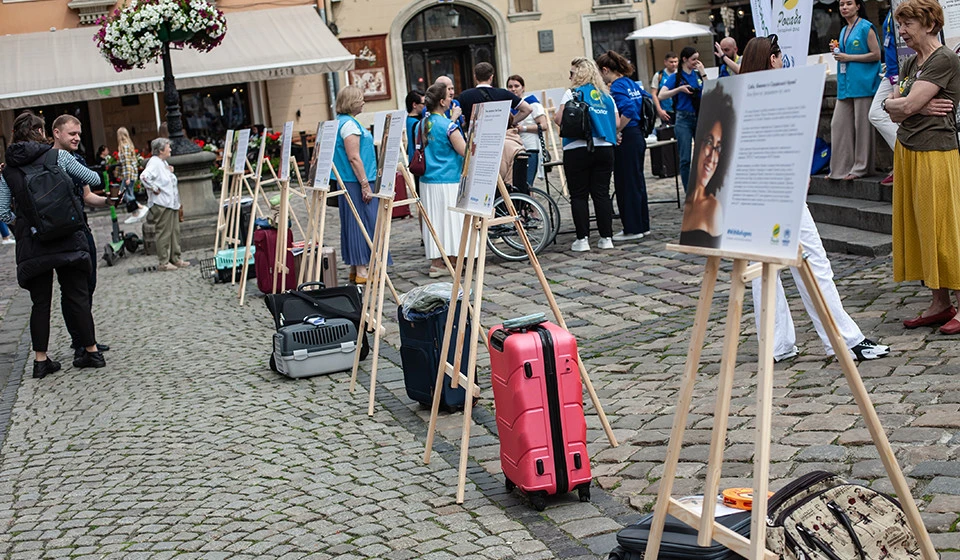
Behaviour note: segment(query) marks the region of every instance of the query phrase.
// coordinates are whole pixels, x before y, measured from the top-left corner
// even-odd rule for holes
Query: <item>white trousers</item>
[[[873,99],[869,113],[869,119],[871,123],[880,133],[892,150],[894,146],[899,125],[891,120],[889,115],[881,107],[881,103],[890,96],[893,91],[893,87],[888,78],[882,78],[878,89]]]
[[[803,250],[809,254],[807,260],[841,335],[849,349],[865,339],[862,332],[843,307],[833,277],[833,272],[814,221],[805,203],[801,220],[799,240]],[[796,343],[796,332],[781,280],[778,274],[777,285],[774,336],[774,355],[784,354],[791,350]],[[828,356],[833,355],[834,351],[808,291],[797,268],[791,267],[791,271],[805,308],[813,323]],[[752,293],[757,331],[760,332],[761,299],[762,281],[760,277],[753,280]]]

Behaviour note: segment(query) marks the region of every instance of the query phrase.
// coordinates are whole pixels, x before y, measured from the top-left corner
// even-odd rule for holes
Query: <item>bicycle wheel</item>
[[[517,212],[519,222],[523,227],[535,254],[539,254],[550,241],[551,228],[549,212],[536,200],[526,195],[519,193],[512,193],[510,197]],[[490,250],[500,258],[510,261],[521,261],[527,259],[526,250],[513,222],[489,227],[487,243]],[[509,215],[506,204],[502,198],[497,198],[494,205],[494,217],[501,217]]]
[[[531,187],[529,195],[533,198],[548,210],[551,221],[551,226],[552,230],[549,239],[548,244],[554,243],[559,232],[562,217],[559,206],[555,200],[545,191],[540,189]]]

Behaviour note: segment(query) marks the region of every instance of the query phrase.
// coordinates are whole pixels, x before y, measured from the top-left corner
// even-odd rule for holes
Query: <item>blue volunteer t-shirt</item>
[[[658,94],[661,88],[665,85],[667,80],[670,77],[665,68],[660,72],[659,81],[654,91]],[[674,102],[673,98],[665,100],[660,100],[660,106],[663,111],[670,113],[674,111]]]
[[[642,101],[643,97],[651,97],[649,93],[640,88],[634,81],[626,77],[621,77],[610,84],[610,93],[614,100],[620,115],[631,119],[625,128],[640,126],[642,119]]]
[[[885,69],[884,77],[890,78],[898,76],[899,71],[898,66],[898,57],[896,39],[892,18],[893,9],[891,10],[886,17],[883,23],[883,42]]]
[[[581,94],[583,100],[588,104],[590,113],[592,132],[594,138],[600,139],[615,145],[617,141],[617,111],[615,103],[611,96],[598,90],[591,84],[586,84],[571,90]],[[576,140],[566,138],[562,138],[562,142],[565,147]]]
[[[462,172],[464,158],[455,151],[449,138],[451,134],[459,133],[459,127],[443,115],[431,114],[420,125],[425,127],[423,136],[426,143],[424,149],[426,172],[421,178],[421,183],[440,184],[458,183]]]
[[[682,85],[689,85],[696,90],[694,94],[699,97],[702,92],[703,86],[703,81],[695,71],[690,73],[684,72],[681,68],[667,79],[663,85],[669,89],[674,89]],[[677,111],[695,112],[691,95],[681,92],[672,98],[676,100],[675,107]],[[684,79],[679,79],[682,72]]]

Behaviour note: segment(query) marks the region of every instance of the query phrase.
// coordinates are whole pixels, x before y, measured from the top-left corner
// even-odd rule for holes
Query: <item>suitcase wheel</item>
[[[579,502],[590,502],[590,490],[589,485],[579,486],[578,490]]]
[[[516,486],[509,478],[505,478],[505,487],[507,492],[512,492],[516,487]]]
[[[272,371],[279,373],[276,363],[274,354],[272,352],[269,359],[269,366]]]
[[[530,494],[529,497],[530,502],[536,511],[541,512],[545,510],[546,506],[546,493],[537,492],[539,493]]]

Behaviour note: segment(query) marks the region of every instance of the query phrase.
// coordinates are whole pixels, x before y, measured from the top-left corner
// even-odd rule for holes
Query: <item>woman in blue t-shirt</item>
[[[699,59],[699,54],[694,47],[688,46],[683,48],[680,54],[680,65],[675,73],[668,78],[658,92],[660,101],[676,97],[675,104],[676,114],[675,133],[678,144],[680,174],[685,192],[687,191],[692,152],[692,142],[696,131],[699,102],[706,76],[703,64]]]
[[[566,104],[576,97],[588,104],[592,134],[591,142],[585,139],[563,138],[563,163],[571,200],[571,210],[577,237],[571,248],[574,252],[590,251],[589,234],[590,225],[589,198],[593,200],[597,227],[600,237],[598,245],[599,249],[613,249],[612,206],[609,194],[609,187],[614,165],[614,146],[617,142],[617,113],[616,106],[595,63],[588,58],[575,58],[571,63],[570,75],[571,87],[564,94],[555,116],[555,122],[560,126]]]
[[[357,121],[356,117],[363,109],[364,102],[362,90],[356,86],[348,86],[343,88],[337,96],[336,103],[337,118],[339,126],[333,162],[342,180],[346,192],[355,206],[369,237],[373,238],[378,212],[378,200],[373,197],[370,182],[376,182],[377,164],[372,134]],[[365,285],[371,252],[360,226],[345,201],[339,203],[339,213],[341,225],[341,258],[350,268],[350,281]],[[336,181],[335,176],[331,175],[331,180]]]
[[[612,50],[597,57],[596,62],[615,102],[619,113],[617,128],[621,135],[620,143],[614,148],[614,180],[617,205],[623,230],[612,238],[616,241],[638,240],[650,233],[649,209],[644,174],[644,161],[646,149],[646,142],[643,131],[643,98],[651,96],[628,77],[634,72],[634,66],[624,57]]]
[[[865,10],[862,0],[839,0],[839,11],[847,23],[841,30],[834,57],[837,61],[837,98],[831,123],[831,157],[829,179],[851,180],[873,173],[874,132],[869,120],[870,107],[880,82],[880,48],[876,30],[865,17]]]
[[[424,99],[428,113],[416,130],[418,134],[422,131],[426,168],[426,172],[421,178],[421,197],[426,214],[430,219],[444,249],[452,260],[460,247],[462,228],[462,215],[453,212],[448,209],[456,205],[466,146],[466,142],[457,124],[444,115],[451,108],[452,99],[445,84],[434,84],[427,91]],[[440,277],[448,273],[441,256],[441,252],[425,224],[422,224],[422,234],[427,259],[431,259],[429,275],[432,279]]]

